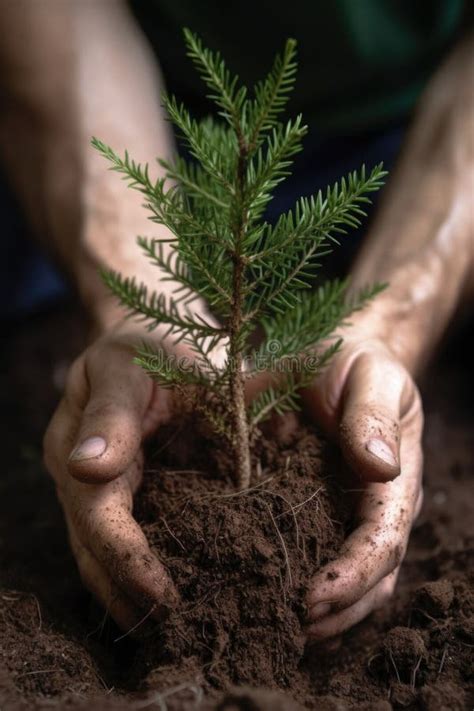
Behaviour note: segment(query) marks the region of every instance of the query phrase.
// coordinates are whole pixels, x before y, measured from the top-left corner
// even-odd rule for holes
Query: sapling
[[[353,310],[359,309],[382,288],[375,284],[348,299],[346,282],[337,279],[311,289],[321,256],[327,254],[347,228],[359,226],[369,194],[381,186],[384,173],[381,163],[367,175],[364,167],[323,192],[297,200],[296,206],[271,225],[264,216],[275,187],[289,175],[293,157],[302,149],[302,140],[307,131],[300,115],[284,122],[280,121],[296,78],[296,41],[290,38],[265,79],[250,92],[229,71],[219,53],[208,50],[194,33],[184,30],[187,51],[209,91],[208,97],[217,106],[217,115],[197,121],[174,97],[163,96],[165,109],[180,134],[189,157],[158,161],[166,177],[151,179],[148,167],[136,163],[126,152],[123,158],[95,137],[92,143],[143,196],[152,221],[167,228],[166,238],[137,237],[144,254],[160,269],[160,278],[177,284],[171,298],[158,291],[151,293],[136,278],[109,271],[103,273],[106,283],[130,312],[147,320],[150,330],[163,323],[169,336],[186,342],[194,353],[193,366],[187,368],[145,344],[134,360],[164,387],[202,386],[212,395],[214,405],[199,404],[219,433],[227,439],[233,454],[236,484],[241,488],[248,487],[252,478],[250,444],[252,428],[273,412],[281,413],[298,408],[298,390],[312,379],[342,345],[340,339],[328,338]],[[245,382],[263,368],[274,374],[267,387],[247,409],[244,396]],[[197,297],[205,298],[215,318],[206,318],[194,311],[191,304]],[[225,363],[218,367],[211,356],[218,346],[225,348]],[[251,346],[251,337],[258,329],[264,337],[259,347]]]

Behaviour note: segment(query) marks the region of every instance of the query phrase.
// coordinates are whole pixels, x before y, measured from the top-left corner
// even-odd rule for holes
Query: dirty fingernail
[[[379,439],[372,439],[367,442],[366,446],[366,450],[373,455],[385,463],[391,466],[398,466],[398,463],[392,451],[388,445],[383,440]]]
[[[107,445],[106,441],[101,437],[96,436],[88,438],[76,447],[71,454],[69,459],[73,461],[85,460],[97,457],[103,454],[106,449]]]

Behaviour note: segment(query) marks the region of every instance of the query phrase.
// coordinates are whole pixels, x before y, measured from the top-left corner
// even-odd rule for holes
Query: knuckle
[[[370,588],[370,571],[361,567],[357,569],[353,567],[349,576],[347,578],[345,598],[350,603],[354,602]]]
[[[405,423],[417,423],[420,434],[424,423],[424,416],[421,395],[417,386],[412,379],[408,375],[407,384],[402,399],[402,418]]]
[[[372,437],[380,437],[384,439],[388,439],[398,444],[400,437],[400,424],[398,419],[394,418],[393,414],[384,409],[383,404],[367,402],[362,405],[355,411],[350,411],[344,415],[339,427],[341,439],[345,440],[350,443],[353,443],[354,434],[357,434],[358,439],[361,438],[365,441]]]
[[[335,596],[334,610],[342,610],[351,605],[363,596],[370,586],[370,576],[368,572],[353,565],[347,570],[343,572],[332,571],[332,575],[337,574],[337,579],[338,589]]]
[[[87,405],[86,412],[87,417],[96,418],[116,419],[120,412],[116,402],[110,399],[104,399],[91,399],[90,403]]]

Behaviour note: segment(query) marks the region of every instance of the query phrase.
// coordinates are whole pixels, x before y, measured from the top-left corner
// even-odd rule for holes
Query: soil
[[[305,596],[311,576],[322,565],[335,558],[344,539],[348,510],[340,490],[340,478],[329,477],[321,462],[336,462],[336,455],[328,450],[309,427],[302,425],[278,444],[274,436],[259,436],[253,447],[253,469],[260,473],[248,491],[239,492],[231,480],[225,480],[233,464],[221,456],[214,462],[212,455],[219,445],[203,435],[198,423],[192,421],[177,429],[163,430],[157,443],[159,468],[150,467],[136,505],[136,515],[154,549],[166,565],[181,596],[181,606],[166,619],[142,646],[136,660],[143,689],[163,688],[169,675],[200,685],[209,701],[216,696],[215,691],[244,684],[259,688],[284,690],[305,700],[311,696],[308,671],[301,667],[304,655]],[[176,462],[179,458],[182,463],[177,472]],[[143,678],[147,669],[153,670]]]
[[[471,655],[474,643],[474,597],[470,588],[473,552],[469,531],[474,511],[470,488],[474,466],[474,415],[471,404],[473,347],[463,334],[450,342],[424,382],[426,479],[424,507],[413,532],[394,599],[346,635],[342,647],[333,655],[315,648],[302,659],[301,627],[304,584],[317,564],[335,555],[346,522],[334,481],[316,463],[327,458],[310,431],[300,429],[288,471],[243,497],[221,498],[228,491],[211,466],[194,457],[193,470],[176,474],[148,472],[136,513],[170,569],[181,591],[184,607],[144,641],[117,640],[120,634],[82,588],[68,549],[65,530],[53,487],[41,465],[41,436],[61,389],[67,364],[83,343],[83,323],[73,305],[36,318],[8,332],[1,358],[2,437],[3,471],[0,481],[0,710],[31,709],[218,709],[228,711],[273,711],[308,708],[320,711],[415,709],[437,711],[473,708]],[[288,453],[284,445],[276,449],[263,439],[258,444],[264,482],[274,471],[285,471]],[[222,695],[218,689],[227,683],[235,686]],[[313,500],[295,509],[319,489]]]

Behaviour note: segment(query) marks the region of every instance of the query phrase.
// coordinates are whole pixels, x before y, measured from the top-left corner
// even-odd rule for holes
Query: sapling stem
[[[239,154],[236,171],[236,223],[234,229],[234,245],[232,287],[232,297],[229,330],[229,364],[230,408],[232,415],[232,442],[234,451],[235,471],[236,482],[239,489],[244,489],[250,487],[251,475],[251,464],[249,430],[245,401],[241,331],[243,319],[243,275],[245,266],[242,254],[242,243],[245,232],[246,224],[245,194],[246,188],[247,147],[239,128],[238,142],[239,146]]]
[[[243,371],[242,370],[242,357],[237,355],[234,360],[235,365],[232,369],[230,376],[230,389],[231,399],[229,404],[232,411],[233,431],[232,443],[234,452],[235,470],[235,474],[237,485],[239,489],[245,489],[249,487],[251,480],[251,463],[249,433],[249,428],[245,403]]]

